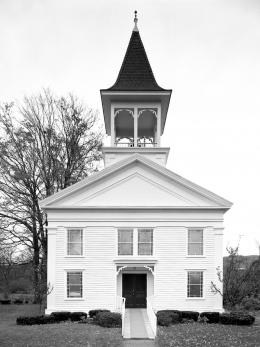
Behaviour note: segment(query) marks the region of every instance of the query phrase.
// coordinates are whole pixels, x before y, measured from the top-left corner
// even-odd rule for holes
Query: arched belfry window
[[[128,108],[122,109],[124,108],[120,109],[115,109],[114,117],[115,133],[115,144],[116,146],[125,147],[133,147],[134,145],[134,109]]]
[[[138,108],[138,129],[137,146],[140,147],[156,147],[157,145],[157,109],[153,108]]]

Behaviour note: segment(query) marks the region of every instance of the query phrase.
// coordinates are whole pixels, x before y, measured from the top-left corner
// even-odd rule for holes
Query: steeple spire
[[[138,20],[137,15],[137,11],[134,11],[135,16],[134,21],[135,24],[134,27],[133,31],[137,32],[136,31],[138,32],[139,31],[137,26]]]

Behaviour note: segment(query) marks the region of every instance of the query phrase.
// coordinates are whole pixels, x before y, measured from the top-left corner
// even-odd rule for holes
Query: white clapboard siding
[[[111,227],[93,227],[91,228],[84,228],[84,246],[83,257],[66,257],[66,228],[58,228],[56,235],[56,257],[55,262],[56,266],[51,270],[55,272],[55,280],[53,292],[50,295],[49,301],[53,302],[51,296],[55,296],[53,307],[48,307],[49,310],[87,311],[96,308],[105,308],[113,310],[115,305],[115,293],[116,289],[115,272],[115,267],[113,260],[116,251],[115,236],[115,229]],[[76,300],[66,298],[66,270],[83,271],[83,299]]]
[[[219,244],[220,249],[216,250],[214,242],[215,237],[213,228],[206,228],[204,232],[204,246],[205,248],[204,257],[187,257],[187,228],[183,227],[158,227],[155,232],[156,256],[158,263],[156,266],[155,285],[156,309],[170,309],[193,310],[203,311],[204,310],[220,310],[222,307],[222,300],[220,296],[216,297],[211,291],[210,287],[211,281],[216,281],[216,272],[215,263],[216,251],[218,251],[221,257],[223,247]],[[187,270],[204,270],[204,299],[193,299],[187,298]]]

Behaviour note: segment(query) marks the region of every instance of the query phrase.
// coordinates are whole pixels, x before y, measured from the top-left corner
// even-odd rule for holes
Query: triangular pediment
[[[121,207],[143,207],[147,208],[151,207],[188,208],[204,207],[209,208],[223,208],[227,209],[232,205],[228,201],[190,182],[159,165],[140,155],[136,154],[126,160],[121,161],[78,183],[44,200],[40,205],[44,208],[76,208]]]

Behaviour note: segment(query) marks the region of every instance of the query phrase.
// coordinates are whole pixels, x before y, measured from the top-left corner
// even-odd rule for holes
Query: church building
[[[157,84],[142,42],[135,17],[135,24],[126,53],[115,84],[111,88],[100,90],[106,131],[112,140],[110,146],[103,147],[104,169],[61,191],[42,201],[40,206],[48,215],[48,281],[53,288],[47,299],[47,314],[56,311],[86,311],[102,308],[121,312],[123,317],[123,337],[139,337],[129,333],[132,315],[136,322],[142,317],[149,337],[156,336],[156,311],[166,309],[205,311],[223,311],[222,297],[211,292],[211,282],[218,283],[216,267],[222,269],[223,227],[223,216],[232,205],[229,201],[165,168],[169,152],[169,147],[161,147],[161,137],[164,131],[172,91],[161,87]]]

